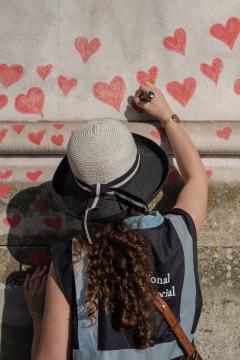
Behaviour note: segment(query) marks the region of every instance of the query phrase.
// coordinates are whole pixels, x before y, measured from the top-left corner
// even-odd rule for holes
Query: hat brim
[[[122,189],[141,198],[148,203],[157,195],[163,186],[167,178],[169,171],[169,162],[168,157],[164,150],[157,144],[153,141],[146,137],[135,133],[132,133],[135,142],[140,154],[140,165],[137,171],[133,177],[129,182],[121,186]],[[55,171],[51,184],[51,189],[54,199],[59,207],[64,211],[73,217],[81,219],[84,211],[89,199],[89,193],[85,191],[76,183],[68,161],[66,154]],[[113,218],[122,213],[126,213],[126,209],[133,206],[115,195],[106,195],[99,198],[97,206],[99,208],[94,211],[93,219]]]

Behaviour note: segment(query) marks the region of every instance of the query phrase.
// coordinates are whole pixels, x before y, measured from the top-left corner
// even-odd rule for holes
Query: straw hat
[[[84,123],[72,133],[67,146],[67,152],[55,171],[51,184],[51,189],[55,200],[59,207],[72,216],[82,220],[82,227],[90,244],[94,243],[94,235],[89,226],[89,221],[108,221],[126,218],[129,208],[134,208],[144,214],[150,214],[148,203],[159,193],[167,178],[169,171],[169,165],[168,156],[161,147],[147,137],[130,132],[123,122],[115,119],[105,118],[88,121]]]

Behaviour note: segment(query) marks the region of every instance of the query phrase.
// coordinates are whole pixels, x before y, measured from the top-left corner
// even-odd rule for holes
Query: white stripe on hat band
[[[140,155],[138,149],[137,152],[138,160],[136,166],[131,174],[126,178],[119,183],[109,187],[110,188],[116,188],[112,191],[106,191],[106,194],[111,194],[111,195],[115,194],[133,204],[143,208],[144,209],[148,211],[149,211],[149,209],[147,205],[137,201],[123,194],[119,193],[117,188],[125,183],[134,176],[138,169],[140,164]],[[85,211],[84,218],[84,225],[85,233],[87,237],[89,243],[92,244],[92,241],[90,235],[88,231],[87,221],[88,215],[89,210],[94,209],[96,206],[98,202],[100,197],[101,183],[97,183],[96,186],[96,194],[93,203],[91,207],[86,209]],[[74,178],[77,184],[86,191],[91,192],[91,188],[89,188],[86,184],[86,186],[79,182],[77,178],[74,175]]]

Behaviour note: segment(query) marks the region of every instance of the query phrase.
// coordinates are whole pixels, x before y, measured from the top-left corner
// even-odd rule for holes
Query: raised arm
[[[199,234],[205,219],[207,211],[208,191],[208,180],[204,166],[196,148],[187,134],[182,124],[173,121],[166,124],[165,130],[176,158],[177,164],[185,182],[174,207],[181,208],[188,212],[192,216],[196,229],[197,235]],[[146,82],[135,92],[134,102],[160,121],[169,118],[173,113],[168,104],[161,91],[150,83]],[[142,94],[140,93],[152,90],[155,94],[154,99],[146,103],[138,98]]]

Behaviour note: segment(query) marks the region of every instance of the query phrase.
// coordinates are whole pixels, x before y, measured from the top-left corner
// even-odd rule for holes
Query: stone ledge
[[[67,143],[72,131],[88,120],[84,121],[76,122],[69,121],[60,123],[44,121],[32,122],[21,122],[21,123],[2,121],[0,128],[1,133],[0,150],[0,154],[40,154],[44,155],[55,154],[61,154],[65,153]],[[240,152],[240,144],[239,140],[240,134],[240,121],[183,121],[183,125],[200,154],[211,154],[238,155]],[[123,121],[124,125],[131,131],[145,136],[150,138],[163,147],[168,154],[173,153],[166,136],[165,131],[161,129],[158,121]]]

